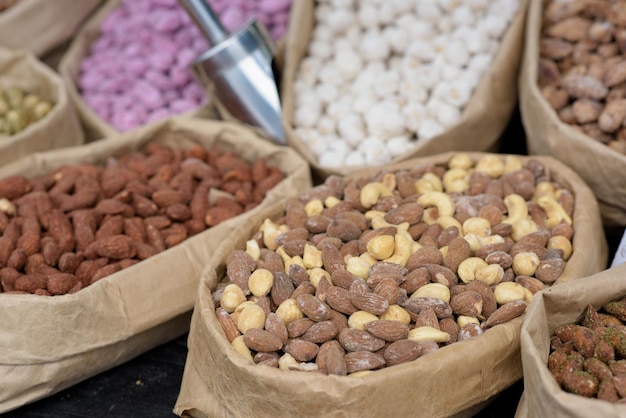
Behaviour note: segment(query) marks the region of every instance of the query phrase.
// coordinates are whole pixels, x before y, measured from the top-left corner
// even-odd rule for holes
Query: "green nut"
[[[26,128],[27,124],[27,119],[23,111],[19,110],[11,110],[7,112],[6,119],[11,128],[12,133],[14,134],[19,132]]]
[[[32,118],[34,122],[43,118],[49,113],[52,108],[53,107],[51,103],[47,101],[41,101],[36,104],[32,110]]]
[[[24,90],[19,87],[13,86],[5,90],[5,97],[9,105],[14,109],[20,107],[24,98],[25,94]]]

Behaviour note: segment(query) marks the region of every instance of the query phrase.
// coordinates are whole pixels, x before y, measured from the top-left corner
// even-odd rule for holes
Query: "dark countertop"
[[[176,416],[172,411],[178,395],[187,353],[187,334],[147,352],[130,361],[51,396],[2,415],[5,418],[72,418],[145,417],[155,418]],[[474,417],[480,418],[501,418],[514,417],[523,388],[523,381],[520,380],[502,392],[487,406]],[[503,134],[500,152],[524,155],[526,151],[525,138],[518,111],[515,111],[507,128]],[[605,229],[610,251],[609,263],[624,231],[623,228]]]

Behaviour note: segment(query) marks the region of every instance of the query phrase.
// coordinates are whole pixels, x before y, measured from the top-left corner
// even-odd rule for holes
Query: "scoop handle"
[[[211,7],[206,0],[178,0],[179,3],[187,12],[203,34],[212,45],[216,45],[218,44],[229,35],[223,26],[221,22]]]

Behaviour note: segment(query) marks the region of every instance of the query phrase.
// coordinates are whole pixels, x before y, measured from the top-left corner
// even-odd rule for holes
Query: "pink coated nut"
[[[188,29],[191,27],[185,27],[175,32],[173,39],[174,39],[174,43],[177,48],[181,48],[189,46],[192,42],[197,34]]]
[[[176,56],[176,65],[181,67],[185,67],[189,65],[191,62],[195,60],[198,54],[192,49],[190,48],[185,48],[181,50],[180,50]]]
[[[100,83],[101,77],[97,73],[93,72],[88,72],[90,73],[85,73],[80,76],[78,83],[79,88],[83,91],[88,91],[95,90]]]
[[[149,64],[144,59],[138,58],[133,58],[127,60],[124,68],[131,77],[138,78],[142,77],[149,68]]]
[[[170,55],[175,56],[176,54],[181,48],[187,45],[179,46],[175,40],[171,40],[169,37],[163,36],[154,36],[151,41],[150,47],[154,52],[167,54]]]
[[[207,40],[201,37],[198,37],[193,40],[191,48],[198,54],[196,55],[200,55],[209,50],[210,46]]]
[[[178,7],[178,2],[175,0],[152,0],[152,1],[155,5],[162,6],[170,8],[174,8]]]
[[[180,28],[183,24],[180,13],[176,11],[160,11],[153,14],[151,19],[152,21],[152,25],[156,31],[167,33],[173,32]]]
[[[206,96],[204,88],[195,82],[192,82],[183,88],[183,98],[192,101],[200,102],[204,100]]]
[[[172,67],[169,71],[169,78],[175,87],[179,88],[184,86],[192,80],[192,76],[188,69],[183,67]]]
[[[227,0],[210,0],[209,2],[215,14],[221,15],[221,14],[229,5]]]
[[[127,16],[124,9],[119,7],[111,11],[111,13],[106,16],[103,20],[100,25],[100,31],[103,33],[109,33],[113,31],[117,26],[119,22],[125,20]]]
[[[132,94],[140,101],[144,104],[147,109],[152,110],[156,109],[160,107],[164,106],[164,101],[160,91],[145,81],[141,80],[137,82],[132,90]]]
[[[105,51],[112,47],[113,41],[113,39],[108,37],[100,37],[91,44],[90,49],[92,53],[101,51]]]
[[[180,91],[177,89],[171,89],[162,92],[163,97],[165,102],[167,103],[171,103],[172,101],[180,99],[182,97]]]
[[[195,110],[198,106],[197,102],[184,99],[180,99],[171,102],[169,106],[170,110],[175,114],[180,114],[191,110]]]
[[[174,64],[175,58],[173,55],[166,53],[155,51],[148,58],[149,62],[156,69],[164,71],[170,68]]]
[[[172,89],[174,86],[173,82],[165,75],[161,72],[153,69],[149,69],[145,74],[145,79],[160,90],[165,91]]]
[[[171,115],[167,109],[157,109],[148,114],[146,119],[145,122],[148,123],[154,122],[165,118]]]
[[[270,14],[277,13],[281,11],[288,10],[291,4],[291,0],[265,0],[257,2],[257,3],[261,12],[264,12]]]
[[[122,47],[122,52],[125,56],[130,58],[135,57],[142,56],[145,52],[145,46],[141,45],[137,43],[128,43],[123,49]]]
[[[220,19],[225,29],[230,32],[234,31],[240,27],[245,21],[245,17],[243,12],[240,9],[233,7],[227,9],[220,15]]]
[[[117,111],[111,116],[110,122],[115,128],[122,132],[130,130],[140,125],[139,121],[135,119],[133,115],[126,111]]]
[[[128,109],[132,107],[136,102],[138,100],[131,95],[124,93],[120,93],[112,96],[111,95],[112,105],[115,109]]]

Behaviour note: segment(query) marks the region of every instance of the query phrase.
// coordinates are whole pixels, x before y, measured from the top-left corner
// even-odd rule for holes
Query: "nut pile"
[[[549,369],[561,387],[568,392],[582,396],[620,403],[626,403],[626,297],[605,304],[598,309],[589,304],[579,323],[562,325],[555,329],[555,334],[551,337],[548,364]]]
[[[326,0],[316,2],[314,28],[307,51],[296,72],[294,86],[295,103],[294,130],[324,167],[373,166],[383,165],[415,146],[416,140],[432,138],[457,124],[475,88],[488,68],[504,33],[519,8],[519,0],[475,0],[464,2],[444,0],[405,0],[386,2],[375,0]]]
[[[574,198],[571,192],[550,180],[543,164],[534,158],[524,163],[516,156],[485,155],[475,162],[468,154],[456,153],[443,165],[428,163],[395,172],[383,170],[371,178],[347,181],[338,176],[329,176],[325,182],[286,202],[285,210],[278,219],[265,219],[256,234],[247,241],[245,249],[234,249],[226,259],[226,279],[213,295],[216,316],[233,347],[256,363],[286,369],[317,371],[329,374],[350,375],[414,360],[443,346],[478,335],[522,315],[534,294],[555,281],[561,274],[572,251]]]
[[[0,136],[10,136],[18,133],[22,131],[32,124],[45,117],[53,107],[52,103],[43,99],[36,94],[27,92],[22,88],[15,86],[8,87],[3,89],[0,85]]]
[[[575,127],[592,138],[621,153],[626,154],[626,71],[626,60],[624,56],[626,49],[626,2],[622,0],[600,1],[581,1],[565,2],[552,0],[546,2],[543,17],[543,24],[540,42],[540,54],[538,82],[542,94],[555,110],[562,121]]]
[[[2,12],[8,9],[17,3],[20,0],[0,0],[0,12]]]
[[[176,245],[193,235],[252,208],[260,203],[268,191],[284,178],[284,174],[261,158],[249,164],[232,152],[222,152],[196,145],[184,151],[150,142],[142,152],[137,151],[119,158],[110,157],[103,167],[86,163],[64,166],[46,175],[31,179],[16,175],[0,180],[0,293],[30,293],[40,295],[60,295],[76,292],[107,276]]]

